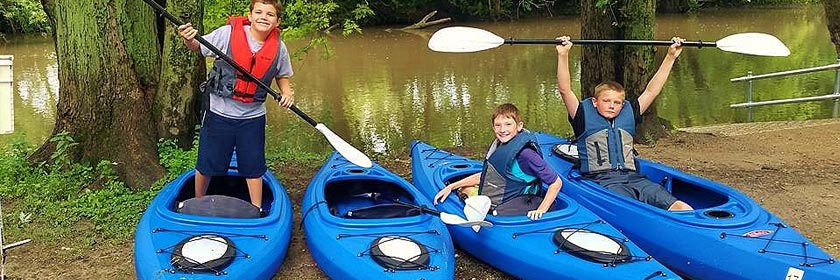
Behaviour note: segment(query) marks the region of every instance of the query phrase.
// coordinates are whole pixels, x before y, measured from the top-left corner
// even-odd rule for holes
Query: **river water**
[[[442,146],[485,147],[493,138],[489,117],[496,105],[507,102],[515,103],[523,112],[526,128],[566,135],[572,133],[562,104],[556,94],[556,56],[553,46],[509,46],[468,54],[436,53],[426,47],[428,39],[437,28],[410,32],[394,31],[376,27],[350,36],[330,35],[330,53],[316,51],[300,55],[293,63],[295,74],[292,80],[298,106],[317,121],[322,122],[355,146],[370,154],[391,154],[405,152],[412,139],[421,139]],[[758,9],[725,9],[701,12],[693,15],[658,15],[655,39],[668,39],[676,35],[692,41],[715,41],[735,33],[760,32],[772,34],[784,42],[791,51],[790,57],[759,57],[726,52],[713,48],[686,48],[677,63],[665,88],[655,103],[660,115],[679,128],[747,121],[747,109],[730,109],[729,104],[745,102],[746,84],[729,82],[731,78],[745,76],[748,71],[758,74],[836,63],[836,55],[827,30],[821,5],[788,8]],[[16,138],[35,144],[45,141],[52,129],[59,86],[56,57],[51,39],[40,35],[6,36],[8,42],[0,46],[0,54],[14,54],[15,134],[0,136],[0,145]],[[270,105],[268,116],[268,149],[322,152],[330,149],[319,133],[287,110]],[[822,95],[832,93],[835,71],[826,71],[784,78],[756,81],[754,88],[754,100],[766,100]],[[457,24],[482,28],[504,37],[521,38],[551,38],[562,35],[579,38],[580,26],[578,17],[557,17],[510,22]],[[831,100],[793,104],[759,107],[754,112],[755,121],[819,119],[831,117],[834,104]],[[574,48],[571,55],[574,90],[579,94],[580,48]],[[292,52],[301,46],[301,42],[288,42]],[[657,65],[665,49],[660,47],[657,58]]]

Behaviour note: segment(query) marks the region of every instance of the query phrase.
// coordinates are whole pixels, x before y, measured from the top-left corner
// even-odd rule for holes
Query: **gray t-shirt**
[[[229,118],[238,119],[245,119],[263,116],[266,112],[265,102],[259,102],[245,103],[229,98],[221,97],[210,93],[209,108],[213,113]],[[223,52],[227,54],[230,43],[231,25],[225,25],[202,37]],[[279,72],[277,77],[291,77],[293,73],[287,48],[282,40],[280,42],[280,49],[278,54],[280,61],[278,68]],[[256,53],[262,48],[263,44],[253,39],[249,32],[250,26],[244,26],[247,39],[252,53]],[[208,57],[215,57],[217,56],[204,46],[201,45],[201,54]],[[271,99],[270,96],[267,100]]]

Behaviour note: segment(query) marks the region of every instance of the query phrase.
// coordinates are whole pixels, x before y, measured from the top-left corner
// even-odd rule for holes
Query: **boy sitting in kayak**
[[[679,200],[660,185],[649,180],[643,175],[636,172],[634,157],[633,141],[636,126],[642,121],[641,116],[651,105],[662,89],[675,62],[682,50],[681,44],[684,40],[678,37],[673,38],[674,43],[669,47],[668,53],[657,71],[639,98],[634,101],[625,101],[625,90],[622,85],[612,81],[607,81],[596,86],[594,96],[580,101],[572,90],[568,62],[568,54],[572,44],[567,36],[558,38],[562,43],[556,46],[558,57],[557,77],[559,92],[569,114],[569,120],[575,133],[580,162],[580,170],[583,176],[619,194],[668,210],[694,210],[691,206]]]
[[[477,193],[490,197],[493,212],[503,215],[518,215],[527,211],[527,216],[533,220],[539,219],[545,212],[549,211],[562,185],[560,178],[546,163],[540,154],[534,135],[523,128],[524,124],[518,109],[513,104],[507,103],[497,107],[492,116],[492,121],[495,139],[488,152],[482,172],[474,174],[448,185],[436,194],[433,201],[436,204],[445,200],[451,191],[455,190],[463,194],[473,195]],[[542,198],[537,196],[541,189],[541,181],[550,183],[549,187]],[[535,204],[539,205],[534,209]]]

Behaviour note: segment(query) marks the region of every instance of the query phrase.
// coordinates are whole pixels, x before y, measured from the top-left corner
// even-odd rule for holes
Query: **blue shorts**
[[[664,187],[649,180],[643,175],[633,171],[610,171],[588,175],[587,178],[610,190],[624,196],[638,200],[662,209],[668,210],[672,204],[678,200],[669,192]]]
[[[232,154],[235,147],[239,174],[247,178],[259,178],[267,171],[265,160],[265,125],[266,119],[265,115],[249,119],[231,119],[218,115],[207,110],[200,131],[198,158],[196,168],[199,172],[207,176],[219,176],[226,175],[231,161]]]

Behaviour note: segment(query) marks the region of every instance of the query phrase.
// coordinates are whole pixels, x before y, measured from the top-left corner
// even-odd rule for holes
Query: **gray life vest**
[[[482,173],[479,188],[479,193],[488,196],[491,200],[491,207],[493,208],[513,198],[527,194],[537,194],[540,187],[540,182],[538,178],[528,174],[524,173],[518,163],[516,158],[520,151],[528,146],[533,147],[535,151],[540,154],[535,135],[523,129],[512,139],[503,145],[496,139],[488,151],[488,155],[484,162],[484,169]]]
[[[577,139],[577,145],[580,161],[580,171],[585,174],[613,170],[636,170],[634,158],[633,139],[636,133],[636,125],[631,104],[625,100],[622,108],[618,115],[612,120],[608,120],[599,114],[591,98],[586,98],[579,103],[583,110],[585,121],[584,132]]]

